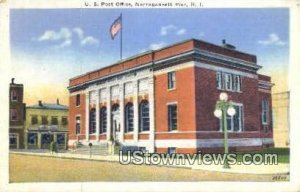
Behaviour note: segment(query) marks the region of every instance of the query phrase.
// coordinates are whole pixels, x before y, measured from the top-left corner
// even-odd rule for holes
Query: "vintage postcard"
[[[0,1],[0,44],[1,61],[0,65],[1,95],[1,191],[203,191],[299,191],[299,150],[299,124],[297,120],[299,101],[299,28],[299,1],[246,1],[242,3],[235,1],[132,1],[94,1],[90,0],[60,1],[29,1]]]

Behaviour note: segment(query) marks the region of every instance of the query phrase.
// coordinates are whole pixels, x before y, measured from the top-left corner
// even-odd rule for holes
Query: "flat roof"
[[[89,80],[102,77],[109,74],[113,74],[120,71],[132,68],[132,66],[143,65],[155,61],[173,56],[179,53],[183,53],[183,52],[195,49],[199,49],[232,57],[246,61],[252,63],[256,66],[256,57],[255,55],[228,48],[223,45],[218,45],[207,42],[202,40],[196,39],[190,39],[172,44],[156,50],[150,50],[121,60],[111,65],[100,68],[96,70],[90,71],[81,75],[76,76],[70,79],[69,85],[71,86],[76,85]],[[139,59],[143,61],[136,61],[133,65],[132,62],[133,60],[137,60]],[[90,74],[94,76],[90,79]]]

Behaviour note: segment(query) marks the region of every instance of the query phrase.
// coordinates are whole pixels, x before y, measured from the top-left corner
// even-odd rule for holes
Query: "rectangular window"
[[[241,83],[240,76],[238,75],[234,75],[234,85],[233,89],[236,91],[240,91],[241,89]]]
[[[10,113],[11,121],[18,121],[18,114],[17,109],[10,109]]]
[[[68,124],[68,120],[67,117],[62,117],[61,120],[61,124],[63,125],[67,125]]]
[[[54,125],[58,125],[58,118],[56,117],[51,117],[51,124]]]
[[[18,142],[18,134],[9,134],[9,147],[12,148],[17,148]]]
[[[225,84],[226,90],[232,90],[232,75],[230,74],[225,74]]]
[[[13,101],[17,101],[18,99],[17,91],[15,90],[11,90],[11,100]]]
[[[58,134],[56,135],[57,137],[57,144],[60,145],[64,145],[65,143],[65,134]]]
[[[106,107],[102,107],[100,110],[100,133],[106,133],[107,125],[107,111]]]
[[[80,94],[77,94],[76,97],[76,106],[80,106]]]
[[[174,70],[173,72],[168,72],[168,89],[174,89],[176,86],[176,78]]]
[[[170,104],[172,105],[168,105],[168,125],[169,131],[177,130],[177,104]]]
[[[217,89],[233,91],[239,92],[241,89],[241,79],[240,75],[231,74],[227,73],[223,73],[219,71],[220,72],[216,72],[216,85]]]
[[[222,89],[222,83],[223,85],[222,80],[222,73],[221,72],[217,72],[216,77],[217,87],[218,89]]]
[[[38,124],[38,119],[37,115],[33,115],[31,118],[31,124],[33,125]]]
[[[234,105],[235,112],[236,112],[234,116],[229,116],[231,115],[226,114],[227,126],[227,130],[233,132],[243,131],[243,106],[241,105]],[[222,124],[220,121],[220,130],[223,130]]]
[[[76,134],[80,134],[80,116],[77,116],[76,119]]]
[[[96,133],[96,112],[94,108],[92,110],[91,108],[90,114],[89,121],[90,119],[89,126],[89,134],[93,134]]]
[[[37,145],[37,133],[28,133],[27,135],[27,139],[28,145]]]
[[[42,125],[48,125],[48,120],[47,116],[43,116],[41,117],[42,121]]]
[[[52,135],[51,135],[47,133],[45,134],[41,134],[41,144],[46,144],[46,145],[51,143],[52,139]]]
[[[267,99],[263,99],[262,102],[262,124],[264,125],[268,125],[269,109],[269,104]]]

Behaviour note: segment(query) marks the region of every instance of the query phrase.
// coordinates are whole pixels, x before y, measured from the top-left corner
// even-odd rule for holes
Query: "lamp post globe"
[[[232,106],[230,106],[227,111],[228,115],[233,116],[236,114],[236,111],[234,107]]]
[[[222,110],[220,109],[216,109],[214,112],[215,117],[220,118],[222,117]]]
[[[220,92],[219,98],[221,101],[225,101],[225,103],[228,99],[228,94],[224,92],[222,92],[221,94]]]

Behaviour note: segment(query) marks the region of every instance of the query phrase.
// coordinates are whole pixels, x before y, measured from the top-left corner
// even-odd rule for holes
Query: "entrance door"
[[[120,114],[119,105],[115,104],[112,108],[112,121],[111,126],[112,124],[111,131],[112,141],[119,141],[120,139]]]

